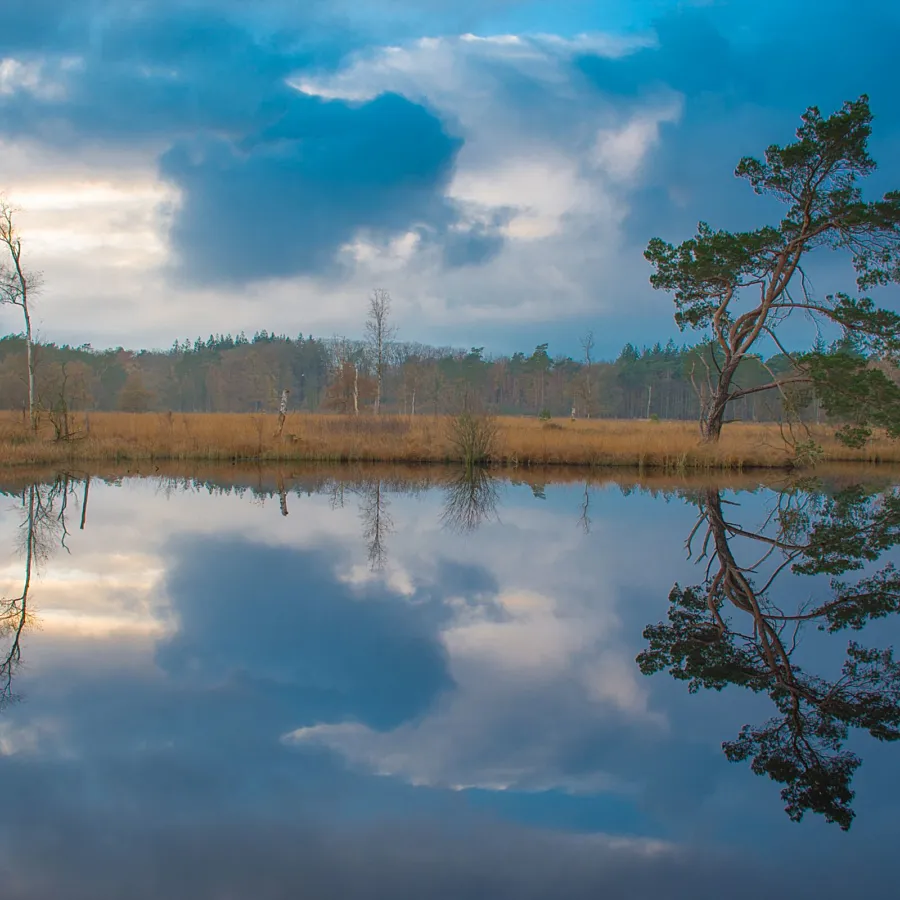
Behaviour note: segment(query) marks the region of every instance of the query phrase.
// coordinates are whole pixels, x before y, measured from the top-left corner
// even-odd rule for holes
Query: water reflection
[[[387,490],[380,478],[361,482],[356,489],[360,499],[360,507],[359,512],[363,527],[363,538],[366,543],[369,566],[374,571],[383,570],[387,560],[387,539],[393,529],[393,521],[389,512],[389,503]]]
[[[33,576],[41,566],[48,562],[58,546],[68,551],[66,541],[69,536],[67,514],[69,501],[76,489],[76,483],[67,475],[61,474],[48,484],[29,484],[22,491],[19,511],[18,548],[23,571],[21,592],[17,595],[0,598],[0,693],[0,709],[16,698],[13,686],[15,672],[21,662],[23,635],[29,620],[29,595]],[[80,529],[85,527],[89,483],[89,479],[84,481]]]
[[[0,572],[13,627],[3,631],[11,688],[24,699],[0,714],[0,795],[23,815],[0,825],[0,880],[21,900],[58,896],[281,897],[308,894],[325,897],[683,897],[756,896],[760,864],[794,898],[878,894],[894,883],[897,824],[891,741],[898,731],[897,668],[887,648],[896,636],[898,491],[890,486],[787,484],[762,489],[750,477],[719,489],[700,482],[575,479],[568,485],[529,471],[512,480],[487,472],[351,469],[224,472],[194,477],[39,479],[10,488],[0,516],[0,537],[17,548]],[[721,754],[723,737],[730,754],[781,782],[770,786]]]
[[[676,679],[686,681],[692,694],[703,688],[719,691],[732,685],[769,696],[778,714],[761,725],[744,725],[738,737],[722,746],[731,761],[749,760],[753,771],[783,784],[782,796],[789,816],[798,821],[810,810],[847,829],[853,820],[851,780],[862,760],[844,747],[851,729],[862,729],[880,741],[900,740],[900,669],[891,648],[875,649],[849,640],[838,672],[828,676],[807,671],[796,659],[803,628],[813,625],[830,634],[863,630],[868,622],[900,611],[900,575],[891,561],[878,567],[881,556],[900,541],[900,496],[896,489],[871,494],[857,484],[830,496],[799,486],[779,491],[763,524],[755,531],[730,519],[731,512],[740,510],[716,489],[701,490],[696,497],[700,517],[687,542],[689,552],[700,542],[699,559],[707,565],[704,583],[686,588],[676,584],[669,596],[668,620],[643,631],[649,646],[636,659],[645,675],[666,670]],[[827,592],[819,582],[807,589],[797,576],[828,576]],[[779,593],[778,582],[792,575],[789,585]],[[849,573],[862,575],[853,582],[844,579]]]
[[[444,495],[442,521],[446,527],[461,533],[468,533],[476,530],[485,522],[496,518],[500,497],[500,493],[497,480],[488,470],[478,467],[469,467],[451,475],[445,480],[443,491]]]

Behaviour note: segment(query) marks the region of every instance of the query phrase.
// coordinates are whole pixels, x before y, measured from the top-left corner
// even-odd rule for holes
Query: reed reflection
[[[817,673],[798,660],[801,634],[810,624],[827,634],[864,630],[871,621],[900,612],[900,572],[882,557],[900,541],[900,492],[894,488],[872,493],[858,484],[827,496],[810,484],[780,491],[761,528],[752,528],[734,521],[741,509],[713,488],[699,491],[694,497],[700,516],[686,544],[707,565],[703,583],[686,587],[676,584],[670,594],[667,620],[644,629],[647,646],[636,659],[645,675],[664,671],[688,684],[690,692],[735,686],[770,696],[776,715],[760,725],[745,725],[738,736],[722,745],[730,761],[749,761],[753,772],[779,782],[787,814],[797,822],[810,810],[848,830],[854,817],[852,779],[862,760],[845,746],[852,730],[865,731],[881,742],[900,740],[900,665],[894,660],[893,648],[873,648],[854,640],[848,640],[839,669],[829,674]],[[798,581],[805,576],[824,576],[812,581]]]

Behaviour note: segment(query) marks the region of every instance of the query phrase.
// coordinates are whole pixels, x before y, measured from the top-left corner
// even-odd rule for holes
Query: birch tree
[[[388,348],[396,333],[396,328],[390,323],[391,299],[389,292],[383,289],[375,289],[370,298],[368,315],[365,332],[367,346],[374,364],[376,381],[376,394],[374,404],[374,412],[379,415],[383,391],[383,381],[387,362]]]
[[[589,330],[581,337],[580,341],[583,352],[583,364],[584,378],[582,391],[585,403],[586,418],[591,419],[593,407],[592,386],[593,364],[593,352],[595,345],[595,340],[593,330]]]
[[[15,209],[4,200],[0,198],[0,242],[5,249],[9,259],[0,260],[0,304],[16,306],[22,310],[25,328],[29,420],[32,430],[36,430],[37,424],[35,401],[35,360],[30,309],[29,305],[36,279],[26,271],[22,258],[23,249],[20,236],[15,224]]]

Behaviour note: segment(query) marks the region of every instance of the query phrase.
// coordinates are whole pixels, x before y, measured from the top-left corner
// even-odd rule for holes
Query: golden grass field
[[[279,436],[277,416],[245,414],[96,413],[71,415],[73,438],[57,442],[50,423],[42,423],[35,437],[25,426],[21,413],[0,412],[0,466],[58,466],[89,462],[192,461],[215,462],[266,461],[452,463],[461,459],[450,438],[451,419],[442,417],[360,416],[290,414]],[[785,442],[777,425],[736,423],[727,426],[718,445],[701,445],[694,422],[619,420],[572,421],[561,419],[546,423],[527,418],[503,417],[496,420],[497,434],[490,462],[500,466],[627,466],[673,472],[793,467],[795,453]],[[900,442],[878,438],[862,449],[848,449],[835,440],[832,429],[822,426],[800,437],[814,439],[822,448],[821,462],[900,463]]]

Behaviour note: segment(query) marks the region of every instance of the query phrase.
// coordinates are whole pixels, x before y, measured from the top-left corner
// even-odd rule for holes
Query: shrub
[[[471,467],[488,461],[494,451],[497,433],[497,424],[493,417],[486,415],[476,415],[469,412],[464,412],[450,419],[448,438],[451,444],[458,452],[467,467]]]

